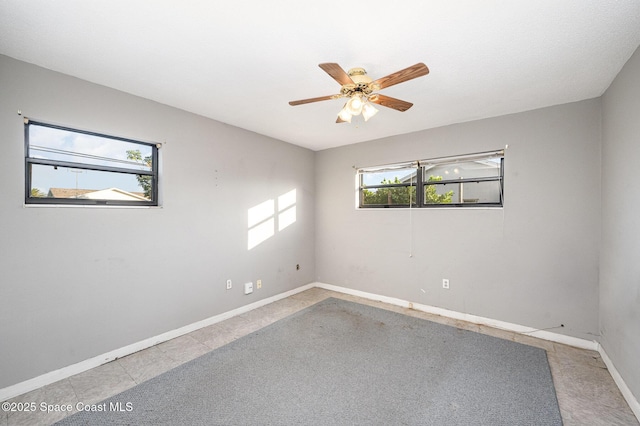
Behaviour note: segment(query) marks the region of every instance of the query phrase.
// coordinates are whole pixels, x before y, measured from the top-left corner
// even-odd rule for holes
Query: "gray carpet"
[[[563,425],[545,351],[540,349],[351,302],[330,298],[106,400],[107,412],[78,413],[61,421],[60,425],[432,425]],[[107,411],[113,402],[132,408],[130,412]]]

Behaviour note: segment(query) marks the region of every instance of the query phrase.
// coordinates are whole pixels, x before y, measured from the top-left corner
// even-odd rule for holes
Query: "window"
[[[360,171],[360,207],[379,207],[416,206],[416,176],[417,164],[408,164],[403,164],[389,165],[385,167]]]
[[[133,205],[158,206],[158,145],[38,122],[25,119],[25,203],[31,204]]]
[[[359,191],[359,208],[420,207],[498,207],[503,205],[503,175],[504,151],[495,151],[486,153],[422,160],[409,163],[402,163],[358,169]]]

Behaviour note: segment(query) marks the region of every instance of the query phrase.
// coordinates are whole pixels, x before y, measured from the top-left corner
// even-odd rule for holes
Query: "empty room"
[[[151,1],[1,0],[0,17],[0,426],[113,424],[314,425],[640,425],[640,185],[635,176],[640,155],[640,4],[637,0],[489,1],[325,2],[273,1]]]

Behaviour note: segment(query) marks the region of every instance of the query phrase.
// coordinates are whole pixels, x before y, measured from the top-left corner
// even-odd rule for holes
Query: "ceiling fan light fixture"
[[[352,115],[348,110],[347,107],[347,105],[345,105],[338,115],[338,116],[342,121],[351,123]]]
[[[362,110],[364,103],[361,96],[357,94],[352,96],[350,100],[347,103],[345,107],[348,112],[352,115],[359,115],[362,111]]]
[[[362,110],[362,114],[365,121],[366,122],[370,118],[377,114],[379,110],[377,109],[371,104],[367,102],[363,105]]]

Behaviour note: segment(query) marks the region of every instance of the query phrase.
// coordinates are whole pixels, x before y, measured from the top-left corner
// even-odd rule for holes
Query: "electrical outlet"
[[[230,279],[226,281],[226,289],[228,290],[232,288],[232,279],[231,281]]]
[[[245,283],[244,288],[244,292],[245,294],[249,294],[253,292],[253,283],[251,282],[247,282],[249,283]]]
[[[451,288],[449,286],[449,279],[446,279],[446,278],[442,280],[442,285],[443,289],[447,289]]]
[[[256,281],[256,285],[257,289],[261,289],[262,285],[262,283],[261,279],[259,279]]]

